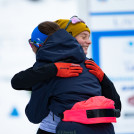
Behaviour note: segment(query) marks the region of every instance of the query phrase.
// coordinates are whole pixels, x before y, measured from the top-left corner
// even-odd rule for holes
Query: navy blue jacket
[[[89,73],[88,69],[85,67],[84,62],[86,58],[86,57],[82,48],[75,38],[70,35],[69,33],[62,29],[61,29],[59,30],[49,37],[45,45],[44,45],[40,48],[39,49],[36,55],[36,63],[34,64],[34,68],[38,69],[37,68],[45,64],[60,61],[70,62],[75,63],[79,63],[83,68],[83,70],[82,75],[81,73],[79,77],[66,78],[62,78],[56,77],[45,83],[41,82],[35,85],[32,89],[32,94],[29,102],[27,106],[25,111],[27,116],[29,120],[30,121],[34,123],[40,123],[48,114],[50,109],[57,116],[66,110],[71,108],[74,104],[74,103],[85,100],[93,96],[100,96],[101,94],[101,88],[100,84],[98,80],[93,74]]]

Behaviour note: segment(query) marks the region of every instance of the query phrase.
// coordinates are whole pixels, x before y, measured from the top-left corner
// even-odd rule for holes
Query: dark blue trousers
[[[83,124],[72,122],[65,122],[61,121],[58,125],[56,130],[56,134],[115,134],[113,125],[110,123],[93,124]]]

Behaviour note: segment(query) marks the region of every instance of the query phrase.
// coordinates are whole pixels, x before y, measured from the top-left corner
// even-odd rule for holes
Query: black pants
[[[39,128],[37,132],[37,134],[55,134],[53,133],[42,130]]]
[[[83,124],[75,122],[66,122],[62,121],[60,122],[59,122],[57,127],[56,130],[56,134],[115,134],[113,125],[111,123],[107,123],[93,124]]]

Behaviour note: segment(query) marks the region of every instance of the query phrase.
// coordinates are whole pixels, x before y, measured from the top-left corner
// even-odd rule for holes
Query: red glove
[[[64,63],[58,62],[53,64],[57,65],[56,66],[58,71],[57,70],[57,75],[55,76],[62,77],[72,77],[79,76],[79,73],[82,73],[83,68],[78,64],[68,63]]]
[[[88,71],[93,74],[98,78],[101,83],[102,79],[103,81],[104,73],[98,65],[92,60],[86,60],[85,63],[86,64],[86,68],[87,68],[91,69]]]

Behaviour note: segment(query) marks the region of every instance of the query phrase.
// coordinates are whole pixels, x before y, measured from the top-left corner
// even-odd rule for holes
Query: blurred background
[[[15,73],[25,69],[32,66],[35,61],[35,56],[28,44],[28,40],[30,37],[32,31],[40,22],[49,20],[54,21],[58,19],[69,19],[72,15],[77,15],[85,21],[91,30],[91,36],[92,44],[89,48],[88,55],[89,59],[91,56],[95,61],[103,70],[109,77],[113,81],[120,96],[123,104],[121,117],[117,121],[118,123],[114,124],[115,128],[116,134],[134,134],[134,66],[134,0],[0,0],[0,68],[0,134],[36,134],[37,129],[40,124],[33,124],[29,122],[25,115],[25,107],[29,100],[30,93],[25,91],[15,91],[11,86],[10,82]]]

